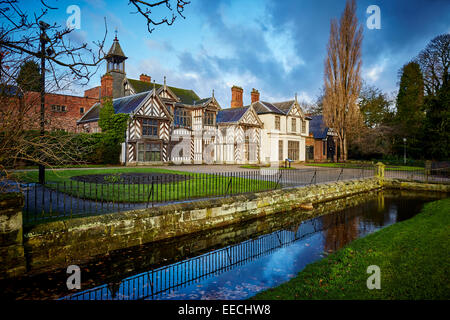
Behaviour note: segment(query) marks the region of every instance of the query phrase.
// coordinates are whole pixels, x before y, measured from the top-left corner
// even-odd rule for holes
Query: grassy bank
[[[365,237],[354,241],[343,249],[315,263],[309,265],[293,279],[280,286],[258,294],[254,299],[275,299],[279,300],[290,299],[450,299],[450,288],[447,272],[450,267],[450,198],[442,200],[426,204],[421,213],[409,220],[395,224]],[[381,290],[368,290],[366,284],[367,279],[370,275],[366,273],[367,267],[374,264],[381,268]]]

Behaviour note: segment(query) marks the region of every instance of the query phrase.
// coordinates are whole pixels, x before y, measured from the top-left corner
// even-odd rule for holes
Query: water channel
[[[291,279],[307,265],[341,248],[350,242],[387,226],[410,218],[419,212],[425,203],[449,196],[441,193],[423,193],[385,190],[358,195],[316,205],[314,211],[294,211],[273,215],[266,218],[183,237],[117,251],[80,265],[82,276],[82,289],[70,292],[66,287],[67,273],[61,269],[1,282],[2,293],[6,298],[21,299],[113,300],[158,299],[246,299],[261,291],[278,285]]]

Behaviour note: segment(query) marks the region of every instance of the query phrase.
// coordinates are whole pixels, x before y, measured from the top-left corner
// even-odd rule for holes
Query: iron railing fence
[[[445,184],[450,183],[450,168],[449,167],[445,168],[429,169],[425,168],[421,169],[405,170],[385,170],[385,177],[387,178],[403,180],[412,181],[424,182],[429,183],[443,183]]]
[[[150,207],[169,203],[191,201],[198,199],[207,199],[293,187],[336,181],[374,177],[374,167],[369,168],[351,169],[294,169],[274,170],[269,168],[257,170],[233,172],[156,175],[135,177],[125,174],[115,176],[114,183],[110,180],[87,182],[73,179],[60,182],[48,182],[43,185],[31,183],[23,185],[23,192],[25,196],[25,203],[23,212],[24,224],[29,225],[57,219],[109,213]]]

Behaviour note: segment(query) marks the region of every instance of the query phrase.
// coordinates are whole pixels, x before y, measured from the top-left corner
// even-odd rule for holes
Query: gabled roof
[[[271,113],[280,114],[284,114],[284,113],[272,104],[267,102],[262,101],[258,101],[252,104],[252,105],[257,114],[264,114]]]
[[[314,138],[317,139],[326,139],[327,137],[328,130],[329,128],[325,126],[322,115],[314,115],[316,116],[311,116],[311,119],[309,123],[309,129],[310,133],[312,133]]]
[[[147,91],[149,92],[144,92],[137,94],[119,98],[113,99],[113,106],[115,114],[121,113],[130,114],[140,106],[153,91]],[[97,103],[87,111],[79,121],[79,123],[97,121],[99,118],[99,114],[101,103]]]
[[[279,102],[273,103],[271,104],[277,108],[277,109],[281,110],[284,114],[288,114],[295,102],[295,100],[289,100],[291,101]]]
[[[249,112],[251,112],[254,116],[259,125],[262,126],[263,124],[252,106],[244,106],[246,107],[235,108],[223,109],[218,111],[216,118],[216,123],[227,123],[232,124],[232,123],[236,124],[240,122],[242,119],[246,119],[245,115]]]
[[[113,99],[113,104],[114,110],[116,114],[120,113],[124,113],[128,114],[131,113],[139,107],[146,99],[152,92],[153,91],[146,91],[148,92],[144,92],[133,95],[123,97],[119,98]]]
[[[212,97],[208,97],[208,98],[201,99],[196,101],[194,101],[194,105],[200,105],[204,104],[208,102],[212,99]]]
[[[185,89],[168,86],[167,87],[180,99],[181,103],[189,105],[193,105],[195,101],[200,100],[200,97],[192,90]],[[153,90],[153,83],[146,82],[138,80],[127,78],[128,82],[134,90],[136,94],[137,93]],[[158,89],[164,85],[155,83],[155,88]]]
[[[248,107],[232,108],[219,110],[216,117],[216,123],[234,123],[238,122],[247,111],[250,108],[247,106]]]

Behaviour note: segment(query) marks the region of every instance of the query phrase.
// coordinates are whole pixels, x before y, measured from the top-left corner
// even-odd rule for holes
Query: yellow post
[[[383,163],[379,162],[376,165],[376,176],[382,179],[384,179],[385,167],[385,165]]]

